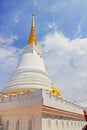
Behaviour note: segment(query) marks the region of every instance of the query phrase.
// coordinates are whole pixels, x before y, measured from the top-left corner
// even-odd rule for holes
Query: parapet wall
[[[19,100],[20,101],[32,99],[38,97],[38,98],[41,97],[41,92],[40,94],[39,90],[33,91],[29,91],[31,90],[24,92],[18,92],[14,93],[16,92],[9,94],[5,94],[1,95],[0,100],[0,104],[5,103],[12,102],[16,101],[15,102]]]
[[[57,109],[61,109],[62,110],[71,112],[79,114],[82,114],[83,116],[83,112],[84,108],[79,105],[68,100],[62,97],[58,97],[57,95],[52,95],[50,91],[39,89],[38,90],[32,91],[28,90],[30,91],[23,92],[19,92],[11,94],[7,94],[7,95],[5,94],[0,97],[0,105],[4,103],[12,102],[23,101],[29,101],[31,99],[33,100],[34,98],[36,102],[36,98],[38,103],[39,105],[39,99],[43,99],[42,105],[50,107]],[[40,104],[41,106],[41,103]]]
[[[78,104],[75,103],[62,97],[55,95],[53,95],[48,91],[43,90],[43,98],[44,96],[43,100],[44,98],[43,103],[44,105],[58,109],[60,109],[65,111],[74,112],[72,113],[82,114],[83,116],[83,112],[84,108]]]

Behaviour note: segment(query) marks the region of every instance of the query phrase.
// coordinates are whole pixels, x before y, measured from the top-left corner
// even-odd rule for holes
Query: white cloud
[[[54,21],[50,23],[49,22],[48,26],[50,29],[57,30],[58,28],[58,26],[56,22]]]
[[[14,16],[13,21],[16,23],[18,23],[20,19],[20,16],[22,12],[21,10],[20,10],[16,12]]]
[[[81,34],[82,30],[82,26],[81,28],[82,24],[81,26],[82,22],[81,24],[79,23],[77,27],[76,34],[75,32],[75,37],[80,37],[81,39],[82,36]]]
[[[72,40],[67,37],[65,37],[62,33],[56,32],[52,33],[51,33],[44,37],[43,41],[41,43],[42,47],[43,46],[42,50],[44,55],[45,61],[47,68],[48,72],[49,72],[52,79],[54,83],[61,91],[62,95],[73,100],[82,103],[80,102],[85,102],[87,103],[87,67],[87,38],[77,38]]]
[[[19,48],[12,46],[12,44],[16,39],[17,41],[17,36],[15,35],[11,35],[13,36],[5,37],[3,36],[2,38],[0,35],[0,80],[1,78],[0,83],[0,87],[2,87],[6,82],[11,75],[15,68],[17,64],[20,50]]]
[[[5,45],[3,46],[11,44],[16,40],[19,38],[15,35],[11,35],[10,37],[0,36],[0,45]]]
[[[12,43],[18,39],[19,38],[15,35],[12,35],[8,37],[4,36],[2,36],[4,37],[0,36],[0,61],[4,61],[2,60],[7,59],[7,57],[13,56],[15,54],[17,54],[15,53],[19,50],[17,48],[12,46]]]

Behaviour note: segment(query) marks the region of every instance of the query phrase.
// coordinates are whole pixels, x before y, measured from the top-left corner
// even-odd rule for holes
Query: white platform
[[[62,119],[62,118],[63,117],[55,115],[53,117],[51,112],[50,116],[49,114],[45,114],[43,110],[43,106],[50,108],[53,108],[54,110],[58,110],[57,109],[73,113],[74,114],[78,114],[83,115],[83,112],[84,108],[80,106],[79,105],[65,99],[64,98],[53,95],[51,95],[50,91],[39,89],[40,90],[30,91],[25,92],[27,93],[22,93],[22,92],[15,95],[10,95],[6,97],[5,96],[1,98],[0,99],[0,114],[2,118],[2,121],[5,127],[5,125],[7,120],[9,120],[10,124],[10,126],[9,130],[15,130],[16,121],[19,120],[21,124],[22,121],[22,125],[20,129],[20,130],[24,130],[22,129],[25,128],[25,130],[28,130],[28,123],[29,119],[32,119],[33,125],[33,129],[31,130],[49,130],[49,126],[51,130],[54,128],[56,130],[60,129],[58,130],[81,130],[86,123],[83,119],[82,121],[78,119],[77,120],[72,118],[70,120],[68,116]],[[25,126],[26,123],[26,128]]]

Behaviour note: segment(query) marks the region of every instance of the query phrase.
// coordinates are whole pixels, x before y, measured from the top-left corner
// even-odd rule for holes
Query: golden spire
[[[34,19],[35,14],[33,12],[32,17],[32,24],[30,34],[28,41],[28,44],[33,44],[37,45],[36,36],[35,30]]]

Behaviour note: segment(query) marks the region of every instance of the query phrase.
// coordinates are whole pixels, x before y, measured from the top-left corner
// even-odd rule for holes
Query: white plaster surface
[[[2,88],[2,92],[6,92],[6,93],[10,92],[19,91],[31,89],[36,89],[40,88],[48,90],[51,90],[52,88],[52,83],[46,71],[42,55],[40,51],[39,47],[33,44],[29,44],[31,45],[27,45],[24,49],[22,53],[22,55],[20,59],[17,67],[11,78],[7,83],[3,89]]]
[[[0,109],[4,110],[3,109],[18,107],[16,108],[20,107],[24,107],[37,106],[41,106],[43,105],[54,108],[59,109],[66,111],[72,112],[74,113],[83,114],[84,107],[81,106],[66,99],[61,97],[55,96],[57,95],[53,95],[49,92],[51,91],[39,89],[34,91],[29,91],[24,94],[18,93],[18,95],[13,95],[5,97],[0,98]],[[8,104],[10,105],[7,105]]]
[[[82,130],[83,127],[84,127],[84,125],[86,125],[87,123],[83,121],[82,123],[81,121],[63,120],[63,119],[59,120],[58,119],[50,119],[49,117],[48,119],[42,118],[42,130]],[[48,124],[48,120],[50,120],[51,124],[50,128]],[[58,125],[56,124],[56,121],[58,122]],[[69,123],[67,124],[67,122]],[[69,125],[68,125],[69,124]]]
[[[54,108],[63,110],[80,114],[83,114],[83,110],[84,108],[61,97],[58,97],[50,94],[50,91],[40,89],[32,92],[33,91],[28,91],[24,94],[21,93],[21,92],[16,95],[9,95],[8,97],[0,98],[0,113],[2,121],[2,123],[4,126],[5,129],[6,121],[10,120],[9,121],[9,130],[16,130],[16,123],[18,119],[20,122],[20,130],[29,130],[28,127],[29,118],[30,119],[32,119],[32,130],[68,130],[81,130],[86,123],[85,121],[81,121],[69,119],[68,120],[64,119],[59,119],[55,117],[53,119],[50,115],[47,118],[43,117],[42,113],[42,109],[41,109],[43,105]],[[48,120],[50,120],[50,126],[49,128]],[[69,109],[66,108],[68,107]]]

